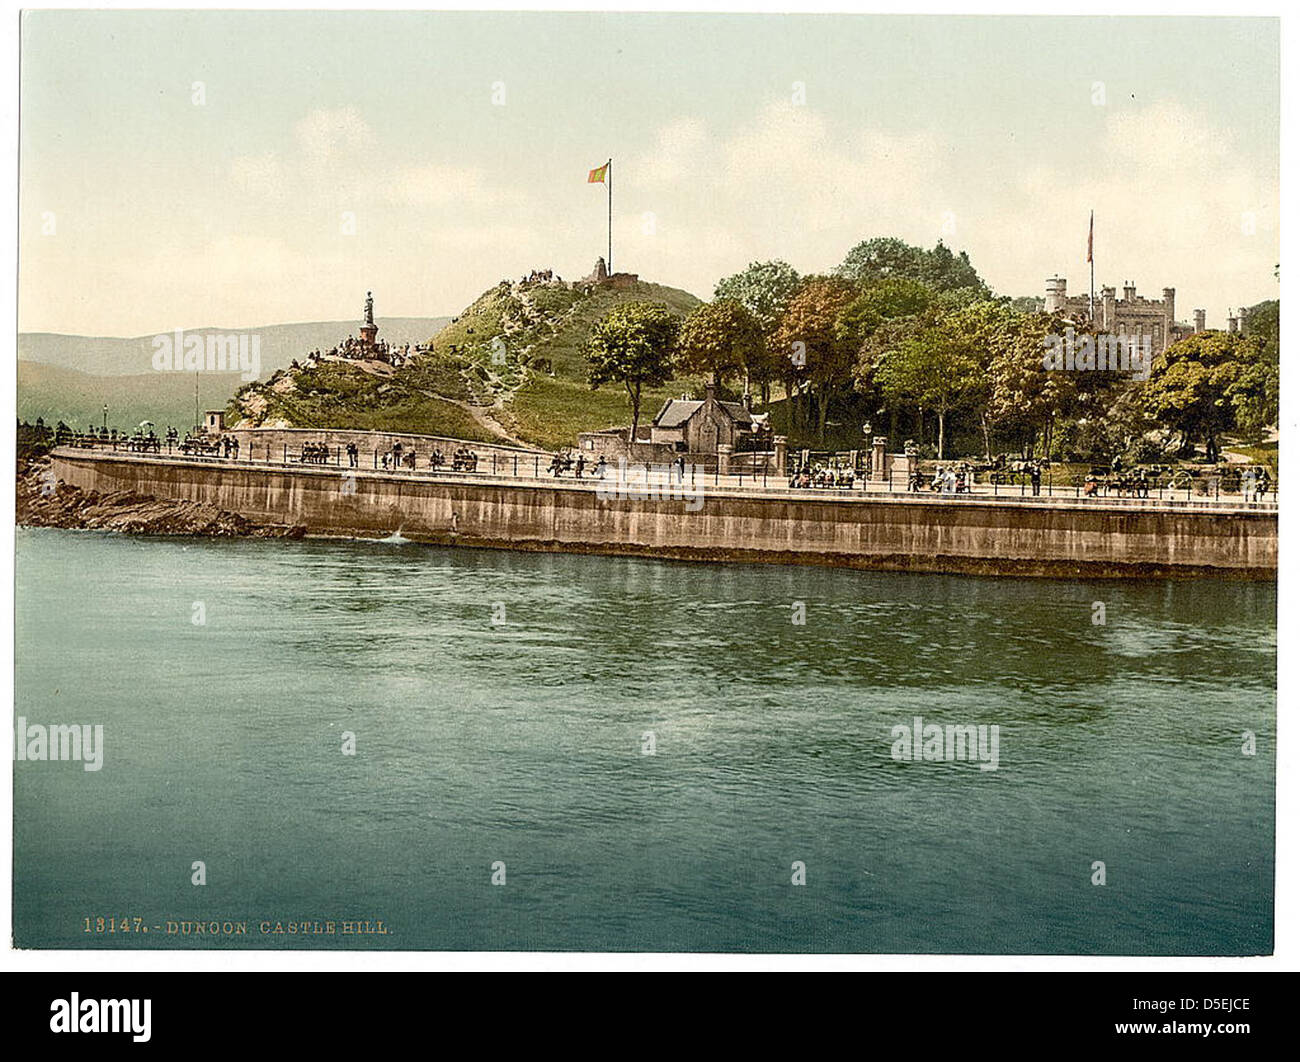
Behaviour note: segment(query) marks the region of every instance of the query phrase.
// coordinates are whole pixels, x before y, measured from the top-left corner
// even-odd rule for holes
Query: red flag
[[[1087,262],[1092,264],[1093,260],[1093,212],[1090,210],[1090,219],[1087,252]]]

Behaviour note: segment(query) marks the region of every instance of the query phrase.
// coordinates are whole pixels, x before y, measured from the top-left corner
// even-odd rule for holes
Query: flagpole
[[[1093,242],[1093,212],[1090,211],[1089,249],[1090,281],[1090,322],[1095,325],[1095,258]]]
[[[607,189],[608,211],[607,246],[607,271],[611,274],[613,273],[612,262],[612,156],[607,162]]]

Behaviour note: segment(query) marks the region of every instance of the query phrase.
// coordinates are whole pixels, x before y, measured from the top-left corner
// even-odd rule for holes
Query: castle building
[[[1131,281],[1123,285],[1123,296],[1117,299],[1115,286],[1103,286],[1098,297],[1091,304],[1088,295],[1067,296],[1067,279],[1053,276],[1047,280],[1043,311],[1079,318],[1097,332],[1118,335],[1142,337],[1150,335],[1151,350],[1157,354],[1174,342],[1205,329],[1205,310],[1194,310],[1194,325],[1177,321],[1175,309],[1175,288],[1162,288],[1162,298],[1157,300],[1137,295],[1136,287]]]

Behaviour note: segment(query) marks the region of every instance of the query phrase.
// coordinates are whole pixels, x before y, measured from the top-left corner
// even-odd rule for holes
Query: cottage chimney
[[[705,385],[705,401],[711,404],[716,401],[716,390],[715,386],[711,381]]]

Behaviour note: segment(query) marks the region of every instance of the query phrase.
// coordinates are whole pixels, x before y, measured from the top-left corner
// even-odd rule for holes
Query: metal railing
[[[1276,511],[1278,494],[1275,482],[1248,497],[1220,489],[1219,482],[1199,493],[1192,478],[1184,473],[1148,483],[1145,492],[1135,483],[1122,488],[1116,481],[1075,473],[1063,478],[1048,471],[1035,487],[1031,474],[1002,472],[958,491],[934,486],[934,479],[896,474],[881,483],[858,473],[829,484],[812,476],[807,486],[800,485],[801,476],[779,476],[767,469],[724,473],[717,469],[636,462],[622,464],[585,461],[580,473],[575,462],[566,467],[548,464],[544,456],[493,452],[481,456],[467,443],[460,449],[465,456],[457,463],[455,452],[443,454],[442,464],[431,465],[433,450],[373,449],[350,454],[346,447],[320,442],[314,455],[304,449],[291,453],[289,446],[252,443],[231,451],[189,448],[174,440],[158,439],[156,446],[124,437],[114,440],[82,435],[65,438],[59,445],[145,460],[165,458],[226,467],[237,466],[378,473],[423,479],[453,476],[527,481],[531,483],[576,482],[591,484],[634,482],[701,490],[760,492],[791,497],[906,499],[956,503],[994,500],[1007,503],[1079,503],[1102,507],[1139,509],[1162,505]]]

